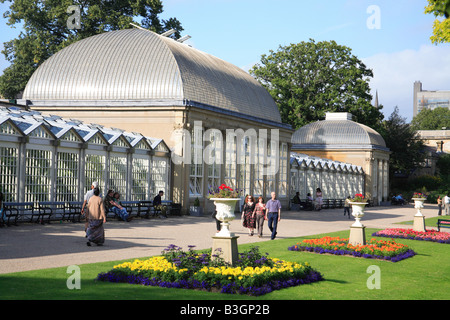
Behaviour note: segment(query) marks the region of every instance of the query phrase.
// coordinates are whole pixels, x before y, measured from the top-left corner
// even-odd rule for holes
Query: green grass
[[[302,262],[306,261],[323,274],[325,281],[276,291],[260,297],[255,297],[204,292],[195,290],[173,289],[94,281],[98,273],[108,271],[120,261],[81,265],[81,290],[69,290],[66,285],[68,277],[67,268],[58,268],[6,274],[0,274],[0,299],[21,299],[98,300],[124,299],[149,300],[254,300],[360,300],[420,300],[447,299],[450,291],[450,245],[421,241],[396,239],[395,241],[406,244],[416,251],[416,256],[396,263],[344,256],[322,255],[313,253],[288,251],[287,248],[306,238],[315,238],[327,235],[332,236],[348,237],[348,230],[326,234],[257,243],[262,253],[268,252],[270,256],[290,261]],[[368,266],[377,265],[381,273],[381,289],[368,289],[367,280],[372,274],[367,272]],[[367,239],[372,238],[371,234],[377,230],[369,228],[366,232]],[[249,249],[251,244],[238,246],[241,251]]]
[[[436,216],[429,218],[425,218],[425,226],[428,227],[437,227],[437,223],[438,219],[450,220],[450,216],[445,216]],[[407,221],[396,223],[398,224],[413,225],[414,221],[412,220],[408,221]]]

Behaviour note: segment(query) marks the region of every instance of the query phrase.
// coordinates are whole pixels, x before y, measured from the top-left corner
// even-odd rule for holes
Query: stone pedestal
[[[238,247],[237,242],[238,236],[233,236],[228,237],[216,236],[212,237],[213,239],[212,255],[218,254],[221,257],[227,262],[234,266],[238,259]],[[215,250],[221,248],[221,253]]]
[[[365,231],[365,226],[351,226],[350,229],[350,234],[349,243],[353,245],[364,245],[366,244]]]
[[[425,224],[425,216],[421,215],[421,216],[416,215],[415,217],[414,215],[414,221],[413,230],[415,231],[424,232],[426,231]]]

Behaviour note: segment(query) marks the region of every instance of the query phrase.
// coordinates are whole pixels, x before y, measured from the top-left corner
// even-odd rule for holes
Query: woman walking
[[[104,234],[104,229],[103,224],[106,223],[106,217],[103,202],[99,194],[99,189],[94,187],[94,195],[90,198],[88,204],[87,202],[89,217],[88,221],[89,223],[86,233],[87,239],[88,239],[87,246],[91,246],[91,242],[92,242],[98,245],[103,245],[105,239]]]
[[[256,222],[258,237],[262,237],[263,228],[264,220],[268,220],[267,219],[265,215],[265,210],[266,208],[264,203],[264,199],[260,196],[258,199],[258,203],[256,203],[255,208],[253,213],[253,217],[256,218]]]
[[[437,198],[438,210],[438,216],[441,216],[442,214],[442,200],[439,194]]]
[[[247,195],[245,199],[245,202],[243,207],[243,211],[241,217],[242,222],[244,227],[248,228],[249,234],[251,236],[253,236],[254,230],[256,226],[256,221],[253,214],[255,207],[254,199],[253,196]]]
[[[323,202],[322,193],[321,189],[319,188],[317,188],[316,191],[316,210],[320,211],[322,207]]]

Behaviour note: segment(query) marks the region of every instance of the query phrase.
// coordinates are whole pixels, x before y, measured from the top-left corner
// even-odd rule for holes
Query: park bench
[[[80,222],[81,220],[81,211],[83,203],[84,202],[79,202],[74,201],[70,202],[67,202],[67,210],[66,212],[68,216],[67,220],[71,220],[72,222],[76,222],[76,221]]]
[[[37,214],[35,213],[37,217],[37,221],[35,221],[42,224],[46,223],[45,222],[46,219],[49,224],[52,217],[57,220],[59,217],[59,220],[63,220],[66,212],[66,203],[64,202],[52,201],[44,201],[38,203],[38,207]],[[47,219],[44,218],[47,217]]]
[[[172,203],[171,208],[170,214],[173,215],[181,215],[181,211],[182,207],[180,203]]]
[[[328,209],[329,207],[329,199],[323,199],[322,202],[322,209]]]
[[[34,202],[4,202],[4,212],[6,219],[5,224],[9,226],[12,224],[17,225],[18,221],[23,219],[25,217],[29,216],[30,222],[34,213]]]
[[[153,204],[152,201],[148,200],[143,200],[138,202],[138,211],[137,216],[147,218],[149,218],[152,213]]]
[[[138,211],[139,201],[120,201],[120,203],[127,211],[130,216],[132,215],[133,211],[137,212],[137,214],[139,213]]]
[[[301,199],[300,204],[302,208],[302,210],[310,211],[313,210],[313,202],[311,200],[305,199]]]
[[[329,199],[329,208],[332,209],[336,208],[336,199]]]
[[[440,230],[440,228],[450,228],[450,220],[440,219],[438,219],[437,223],[438,233]]]

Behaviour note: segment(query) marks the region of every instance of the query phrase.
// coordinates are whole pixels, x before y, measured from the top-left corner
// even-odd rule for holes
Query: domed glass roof
[[[51,57],[40,66],[31,77],[24,92],[23,98],[30,101],[32,105],[61,106],[69,105],[96,106],[110,105],[131,106],[135,105],[156,106],[166,106],[183,105],[188,101],[237,113],[262,118],[281,123],[281,119],[277,106],[267,90],[245,71],[227,62],[167,37],[143,29],[128,29],[104,33],[81,40],[63,49]]]
[[[292,149],[306,148],[376,148],[387,149],[385,142],[381,135],[377,132],[369,127],[351,120],[351,115],[347,113],[328,113],[326,120],[314,122],[300,128],[292,136],[291,141],[293,145]]]

